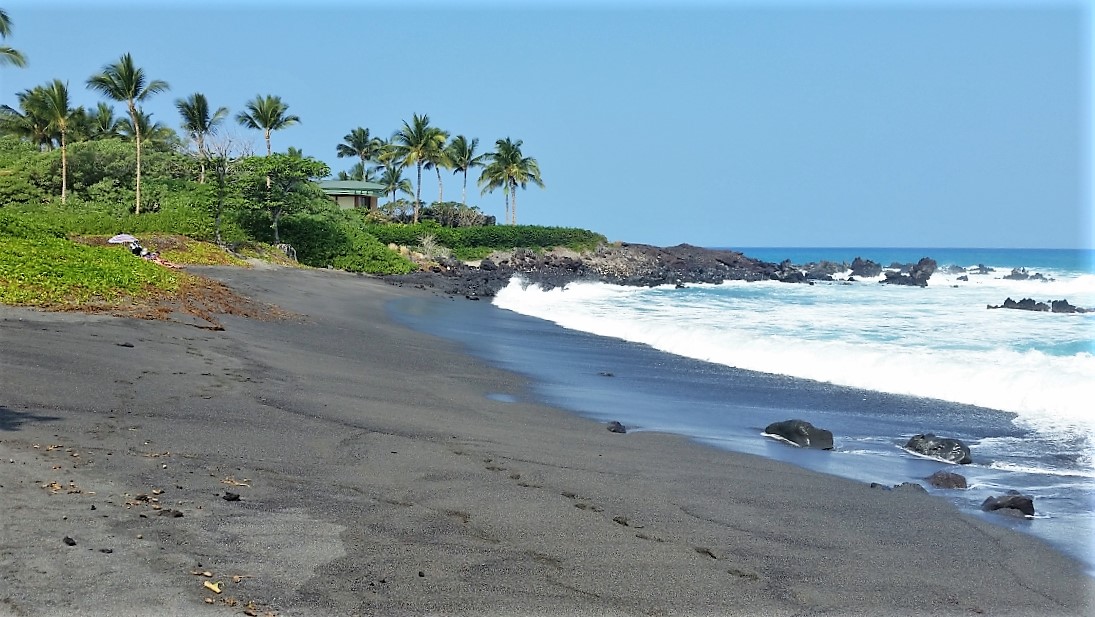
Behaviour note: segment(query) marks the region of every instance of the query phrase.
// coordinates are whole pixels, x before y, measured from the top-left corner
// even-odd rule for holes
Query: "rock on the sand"
[[[958,464],[968,464],[972,462],[969,448],[960,440],[949,438],[939,437],[931,433],[914,435],[905,446],[908,451]]]
[[[981,504],[981,509],[985,511],[1001,511],[1006,514],[1015,514],[1020,513],[1025,516],[1033,517],[1035,513],[1032,496],[1022,494],[1014,490],[1009,490],[1005,495],[999,496],[990,496]]]
[[[937,488],[950,489],[965,489],[968,487],[967,480],[963,475],[947,471],[941,470],[934,473],[926,479],[930,485]]]
[[[773,423],[767,426],[764,431],[765,434],[779,437],[801,447],[826,450],[832,450],[834,445],[832,433],[827,430],[818,428],[806,421],[794,419]]]

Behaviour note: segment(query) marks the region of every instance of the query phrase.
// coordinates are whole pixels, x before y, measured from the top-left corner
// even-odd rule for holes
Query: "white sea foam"
[[[1049,282],[1005,280],[996,275],[970,275],[968,284],[951,275],[935,275],[927,289],[862,283],[850,284],[790,285],[772,282],[731,282],[715,286],[694,286],[687,289],[623,287],[596,283],[576,283],[549,291],[513,282],[496,296],[496,306],[557,323],[563,327],[643,343],[666,352],[730,366],[889,393],[914,395],[1016,412],[1019,424],[1095,451],[1095,416],[1090,407],[1095,398],[1095,357],[1091,346],[1095,314],[1072,315],[986,309],[987,305],[1001,304],[1005,298],[1067,299],[1076,306],[1095,306],[1095,276],[1083,276]]]

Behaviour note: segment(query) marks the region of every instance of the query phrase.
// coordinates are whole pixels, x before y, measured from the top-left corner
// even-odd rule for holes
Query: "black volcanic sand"
[[[1079,565],[1034,538],[963,515],[944,500],[914,491],[884,491],[765,459],[702,447],[681,438],[650,433],[616,434],[597,423],[545,406],[507,402],[527,394],[522,379],[465,356],[453,345],[389,322],[384,304],[412,291],[356,276],[326,271],[202,269],[246,295],[297,313],[299,317],[267,321],[225,316],[222,332],[184,324],[0,308],[0,615],[175,615],[216,614],[341,615],[500,614],[879,615],[1091,615],[1094,582]],[[204,586],[220,582],[220,595]]]

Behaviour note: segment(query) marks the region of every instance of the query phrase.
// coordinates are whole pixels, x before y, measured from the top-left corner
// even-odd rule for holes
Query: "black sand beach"
[[[512,614],[865,615],[1085,615],[1091,613],[1095,583],[1075,562],[1036,539],[961,514],[945,500],[914,491],[885,491],[753,456],[720,451],[665,434],[610,434],[603,425],[545,406],[496,400],[487,394],[523,396],[523,380],[465,355],[453,345],[389,322],[384,307],[393,298],[420,292],[334,271],[203,269],[244,294],[295,313],[297,317],[266,321],[224,316],[224,332],[173,323],[0,308],[0,615],[161,615],[228,614],[326,615]]]

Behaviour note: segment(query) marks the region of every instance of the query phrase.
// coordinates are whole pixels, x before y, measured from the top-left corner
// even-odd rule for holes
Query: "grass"
[[[84,305],[114,305],[136,299],[147,299],[176,292],[185,275],[146,260],[140,259],[123,249],[81,245],[64,239],[40,236],[31,238],[0,237],[0,303],[47,308],[74,308]]]
[[[143,247],[159,254],[164,260],[181,265],[228,265],[246,267],[248,263],[212,243],[193,240],[181,235],[165,234],[141,235],[140,240]],[[73,237],[73,241],[90,246],[99,246],[122,252],[128,252],[128,245],[108,245],[108,236],[89,235]]]

